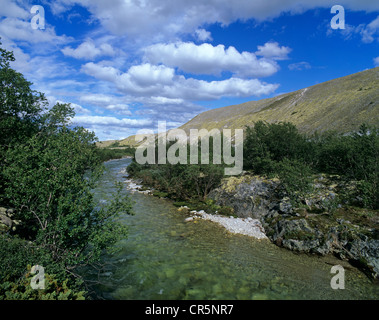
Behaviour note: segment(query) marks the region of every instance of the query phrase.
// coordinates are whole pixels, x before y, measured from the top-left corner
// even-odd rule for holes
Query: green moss
[[[261,197],[259,196],[254,196],[256,197],[251,197],[251,198],[253,202],[255,207],[257,207],[261,205],[262,201]]]

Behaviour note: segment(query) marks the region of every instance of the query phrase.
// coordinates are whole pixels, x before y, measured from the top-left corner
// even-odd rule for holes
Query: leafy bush
[[[334,133],[328,133],[324,135],[319,143],[318,158],[318,170],[328,173],[342,175],[345,179],[358,181],[355,197],[361,198],[361,206],[375,209],[379,208],[379,128],[362,125],[358,131],[349,135],[345,135]]]
[[[97,157],[98,157],[100,162],[103,162],[114,159],[119,159],[125,156],[133,156],[135,151],[135,149],[133,148],[117,149],[101,148],[97,148],[96,153]]]
[[[308,190],[308,179],[306,175],[316,172],[320,172],[339,175],[347,181],[354,180],[358,182],[355,194],[344,195],[345,197],[352,196],[356,199],[360,199],[360,205],[375,209],[379,208],[379,128],[362,125],[358,131],[350,134],[342,134],[330,131],[322,134],[315,134],[311,137],[300,134],[294,125],[289,123],[269,124],[260,121],[255,124],[254,128],[247,128],[244,149],[244,168],[257,174],[272,175],[279,175],[282,181],[285,190],[294,197],[293,201],[298,202],[301,195]]]
[[[135,178],[141,179],[143,184],[150,186],[166,193],[172,198],[182,200],[186,200],[194,197],[195,198],[204,200],[212,189],[219,185],[224,174],[224,170],[222,166],[210,164],[206,165],[187,164],[189,165],[177,164],[174,165],[170,164],[150,165],[152,166],[140,165],[133,162],[128,167],[128,171],[129,175]]]
[[[302,199],[304,199],[307,194],[312,191],[312,169],[306,164],[298,160],[290,160],[285,157],[277,166],[277,170],[280,181],[283,188],[285,192],[288,196],[293,204],[299,205]]]
[[[258,121],[253,128],[246,127],[246,138],[244,144],[244,169],[251,170],[258,174],[268,174],[276,171],[276,164],[284,159],[297,159],[306,161],[311,158],[314,151],[313,145],[304,135],[300,134],[295,126],[290,123],[269,124],[262,121]]]
[[[54,275],[46,274],[44,276],[45,289],[33,289],[30,284],[33,277],[30,272],[31,266],[28,266],[28,272],[20,279],[15,282],[11,282],[7,281],[0,283],[0,300],[85,300],[85,291],[76,291],[68,287],[69,279],[65,279],[63,282],[59,282]]]
[[[19,280],[28,262],[32,265],[38,264],[48,268],[53,283],[57,280],[57,286],[64,289],[58,294],[50,294],[49,298],[70,297],[81,297],[68,290],[68,280],[76,284],[75,278],[80,276],[74,272],[78,266],[98,261],[103,250],[110,249],[115,242],[126,236],[126,227],[116,221],[121,213],[131,214],[131,204],[129,198],[121,193],[121,188],[107,207],[100,207],[94,202],[92,189],[103,170],[95,144],[96,138],[94,134],[80,127],[70,128],[69,121],[75,114],[69,104],[58,104],[47,110],[47,101],[43,94],[31,90],[31,85],[23,76],[9,67],[9,62],[14,60],[12,53],[0,48],[0,125],[4,130],[0,138],[0,204],[14,209],[14,218],[21,221],[20,227],[10,233],[14,236],[18,236],[21,240],[1,238],[0,259],[0,281],[8,284],[2,286],[3,294],[7,287],[15,298],[37,297],[26,289],[21,289]]]

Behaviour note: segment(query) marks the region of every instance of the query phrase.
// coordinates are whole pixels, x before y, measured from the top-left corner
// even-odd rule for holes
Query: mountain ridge
[[[379,112],[379,67],[357,73],[318,84],[274,97],[205,111],[180,127],[185,130],[194,129],[230,128],[231,129],[242,128],[246,125],[251,125],[260,120],[271,122],[289,121],[295,124],[300,131],[310,133],[316,131],[334,130],[345,132],[356,130],[361,123],[378,124]]]
[[[221,130],[225,128],[232,129],[243,128],[247,126],[253,126],[255,122],[262,120],[270,123],[281,122],[292,122],[302,133],[322,132],[328,130],[333,130],[344,133],[358,130],[359,126],[363,123],[374,125],[379,125],[379,67],[356,73],[324,82],[291,92],[282,94],[275,97],[246,102],[241,104],[226,106],[202,112],[186,123],[179,127],[189,133],[189,129],[205,129],[210,130],[214,128]],[[133,135],[120,141],[120,145],[137,145]]]

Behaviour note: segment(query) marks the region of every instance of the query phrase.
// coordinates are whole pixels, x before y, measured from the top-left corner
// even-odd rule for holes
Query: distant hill
[[[186,130],[192,129],[232,128],[242,128],[247,125],[252,126],[259,120],[270,122],[286,121],[295,124],[300,131],[309,133],[316,131],[334,130],[345,132],[356,130],[361,123],[379,124],[379,67],[336,79],[272,98],[248,102],[207,111],[200,114],[179,128]]]
[[[362,123],[379,125],[379,67],[332,80],[293,92],[280,95],[276,97],[213,109],[202,113],[180,127],[187,132],[191,129],[211,129],[216,128],[221,130],[225,128],[235,129],[247,126],[253,126],[255,122],[262,120],[271,123],[283,121],[292,122],[302,132],[311,133],[315,131],[335,130],[341,132],[348,132],[357,130]],[[134,135],[121,141],[122,146],[135,144]]]

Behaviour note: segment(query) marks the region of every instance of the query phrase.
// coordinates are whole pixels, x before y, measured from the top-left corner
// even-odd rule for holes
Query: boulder
[[[245,218],[249,217],[256,218],[260,218],[268,213],[270,207],[276,206],[277,201],[272,199],[275,195],[275,189],[278,183],[275,179],[268,180],[258,176],[249,176],[245,175],[240,177],[232,177],[224,179],[224,180],[219,188],[213,190],[208,197],[216,202],[217,205],[224,206],[232,208],[235,215],[240,218]]]

